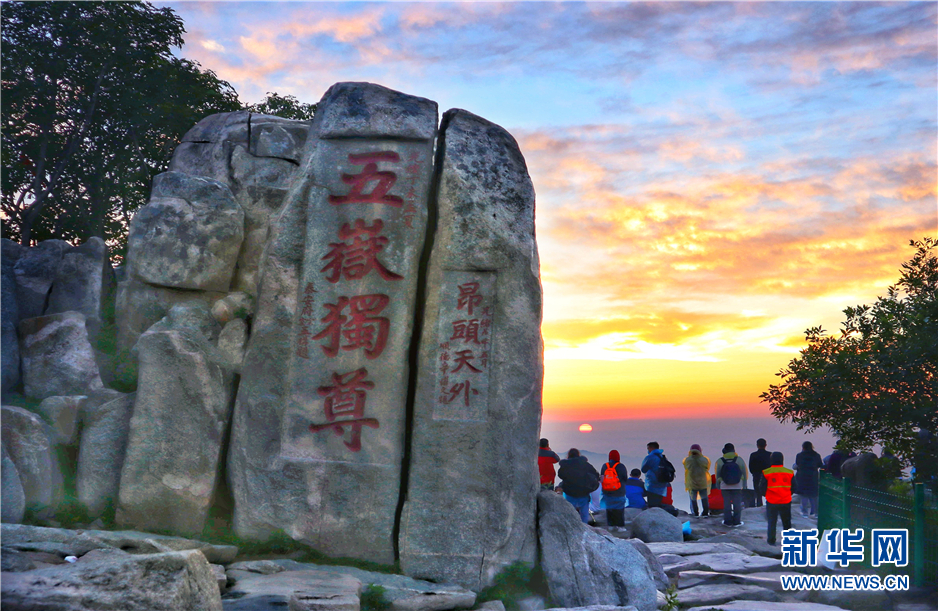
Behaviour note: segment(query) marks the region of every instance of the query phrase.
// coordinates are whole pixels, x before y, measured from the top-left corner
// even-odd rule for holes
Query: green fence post
[[[842,508],[841,512],[842,516],[842,521],[841,528],[850,528],[850,499],[849,501],[850,482],[849,478],[844,477],[842,480],[843,485],[842,488]]]
[[[915,587],[923,587],[925,583],[925,487],[924,483],[915,483],[914,488],[914,531],[912,539],[913,563],[913,576]]]

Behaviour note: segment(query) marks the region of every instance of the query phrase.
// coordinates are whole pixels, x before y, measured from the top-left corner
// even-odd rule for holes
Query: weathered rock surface
[[[226,184],[213,180],[191,176],[180,172],[166,172],[155,177],[150,202],[138,211],[132,219],[128,241],[128,265],[133,276],[150,284],[185,289],[216,291],[227,291],[230,287],[244,234],[244,212],[235,201]]]
[[[633,605],[641,611],[657,609],[657,591],[654,584],[654,576],[646,560],[631,544],[613,537],[600,535],[582,523],[575,509],[561,496],[549,491],[543,491],[538,494],[538,531],[540,543],[541,561],[552,599],[556,603],[565,607],[597,605]]]
[[[2,497],[0,497],[0,520],[4,523],[19,523],[23,519],[26,503],[25,494],[15,465],[9,455],[4,444],[2,448],[2,465],[0,465],[0,490],[2,490]]]
[[[656,507],[647,509],[634,518],[631,524],[632,536],[647,543],[668,542],[683,542],[682,524],[680,520],[660,508]]]
[[[218,328],[206,305],[198,301],[174,306],[165,319],[150,329],[138,340],[139,378],[120,483],[117,522],[137,528],[164,530],[186,534],[200,532],[207,516],[212,496],[218,481],[222,443],[230,415],[234,376],[218,363],[217,355],[210,339]]]
[[[359,103],[354,117],[382,118],[385,89],[374,85],[358,87],[350,102],[343,93],[349,84],[331,87],[321,102],[294,185],[274,226],[261,272],[260,293],[242,373],[229,454],[229,471],[235,502],[235,527],[242,536],[262,537],[277,527],[327,553],[387,562],[393,561],[393,529],[400,489],[408,374],[406,364],[410,342],[417,275],[427,215],[426,201],[431,169],[432,136],[420,141],[404,141],[396,128],[370,140],[333,130],[325,137],[318,128],[333,103]],[[431,134],[436,130],[436,105],[430,101],[404,96]],[[373,257],[358,263],[347,257],[356,243],[374,246]],[[336,394],[345,389],[353,390],[351,402]]]
[[[641,554],[645,559],[653,576],[656,588],[660,590],[666,590],[669,585],[669,580],[659,559],[646,543],[634,538],[624,539],[628,543]]]
[[[620,606],[598,605],[591,605],[593,606],[559,608],[553,607],[549,611],[636,611],[636,607],[632,606]]]
[[[674,543],[668,542],[648,543],[648,548],[655,554],[673,554],[683,556],[692,556],[701,554],[722,553],[739,553],[747,555],[755,555],[751,551],[743,547],[733,543],[711,542],[690,542]]]
[[[87,397],[83,395],[75,396],[58,396],[48,397],[40,403],[37,409],[51,424],[50,429],[54,435],[51,440],[52,444],[72,445],[78,441],[79,415],[82,404]]]
[[[3,249],[0,253],[0,268],[3,272],[0,276],[0,360],[2,360],[2,392],[6,393],[11,391],[18,384],[20,377],[20,362],[17,329],[20,317],[17,299],[17,285],[15,271],[15,265],[22,253],[23,247],[3,237],[0,241]]]
[[[683,607],[705,605],[713,605],[738,600],[769,601],[778,601],[778,594],[768,589],[753,585],[727,584],[714,584],[712,585],[701,585],[679,590],[677,596],[679,602]]]
[[[878,611],[892,607],[889,596],[883,591],[866,590],[862,591],[839,590],[835,591],[813,590],[808,594],[807,601],[830,605],[835,605],[853,611]]]
[[[82,411],[82,427],[79,448],[76,485],[78,499],[88,510],[90,515],[95,516],[104,512],[108,505],[117,503],[121,472],[125,457],[131,417],[136,394],[127,394],[99,404],[88,401]]]
[[[219,335],[217,345],[220,356],[220,363],[225,367],[237,373],[241,372],[247,342],[249,335],[249,325],[242,319],[236,318],[227,322]]]
[[[679,583],[679,588],[688,588],[696,585],[729,584],[750,585],[759,586],[777,592],[782,592],[781,582],[779,577],[781,573],[753,573],[740,575],[696,570],[689,570],[680,572]]]
[[[17,288],[16,292],[18,303],[19,316],[21,320],[43,316],[47,300],[57,273],[64,252],[71,248],[69,244],[61,240],[45,240],[30,248],[22,248],[20,255],[14,266]]]
[[[222,326],[236,318],[249,318],[253,317],[254,311],[254,300],[248,293],[240,292],[236,292],[228,295],[214,303],[211,309],[213,316]]]
[[[47,397],[85,394],[89,391],[103,388],[94,354],[85,324],[85,317],[77,312],[67,312],[48,316],[21,320],[19,327],[23,384],[25,396],[42,400]]]
[[[289,570],[267,575],[228,569],[228,575],[236,581],[226,595],[226,599],[233,599],[236,605],[225,604],[226,609],[250,609],[256,606],[288,608],[291,600],[297,592],[303,593],[303,598],[310,599],[348,601],[349,596],[358,599],[362,586],[361,581],[349,576],[326,573],[304,568],[300,570]]]
[[[688,559],[699,563],[703,569],[719,572],[741,574],[774,570],[780,568],[781,564],[779,560],[740,553],[711,553],[691,556]]]
[[[532,564],[536,553],[534,520],[537,479],[535,469],[542,384],[541,295],[538,258],[534,233],[535,192],[517,143],[507,131],[464,110],[447,111],[442,124],[442,161],[437,198],[439,216],[429,266],[418,369],[409,486],[401,524],[400,551],[402,568],[409,574],[478,589],[487,585],[504,566],[519,559]],[[440,485],[438,474],[443,471],[459,486]],[[530,464],[529,470],[518,469],[517,464]]]
[[[70,311],[78,311],[84,315],[90,331],[94,336],[105,319],[105,305],[113,297],[113,293],[116,288],[116,280],[110,264],[108,247],[100,237],[92,237],[82,245],[65,250],[59,263],[44,314],[48,315]]]
[[[83,556],[75,563],[20,573],[2,573],[2,593],[0,597],[4,609],[9,611],[45,609],[67,610],[92,609],[146,609],[152,611],[221,611],[222,607],[219,591],[211,569],[204,556],[197,551],[173,552],[159,554],[133,555],[117,550],[95,550]]]
[[[870,452],[863,452],[857,456],[844,461],[841,468],[843,476],[850,479],[853,485],[867,488],[873,487],[874,483],[873,478],[876,471],[876,455]]]
[[[672,577],[679,575],[684,571],[695,570],[704,567],[701,563],[696,561],[693,557],[687,558],[673,554],[660,554],[658,558],[667,576]]]
[[[780,559],[782,555],[780,547],[769,545],[764,539],[751,536],[747,536],[732,534],[723,534],[697,540],[697,543],[731,543],[745,548],[759,555],[769,557]]]
[[[352,567],[303,564],[288,559],[238,562],[228,566],[227,574],[253,596],[284,596],[290,588],[298,584],[339,579],[353,578],[362,584],[373,584],[384,588],[384,596],[391,604],[390,611],[445,611],[451,609],[471,608],[475,603],[476,597],[474,593],[458,586],[445,584],[436,584],[400,575],[372,572]],[[265,583],[263,576],[279,577]],[[236,588],[232,588],[231,593],[236,592]]]
[[[43,552],[52,553],[61,558],[71,555],[80,557],[92,550],[99,549],[118,549],[135,554],[151,554],[175,551],[198,550],[209,562],[221,564],[232,563],[237,554],[237,547],[228,545],[216,545],[194,540],[177,537],[131,531],[111,531],[89,530],[78,531],[56,528],[47,528],[16,524],[3,524],[1,534],[4,547],[18,551]]]
[[[26,506],[49,507],[61,500],[63,492],[62,476],[44,423],[36,415],[21,408],[3,405],[0,420],[2,424],[2,444],[16,468],[17,473],[22,486]]]
[[[813,603],[795,602],[784,602],[752,601],[747,600],[743,601],[735,601],[717,605],[707,605],[690,608],[688,611],[843,611],[841,607]]]

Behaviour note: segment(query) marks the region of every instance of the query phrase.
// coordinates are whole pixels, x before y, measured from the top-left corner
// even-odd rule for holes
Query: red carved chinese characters
[[[364,410],[367,397],[367,391],[374,388],[374,383],[364,379],[369,374],[364,367],[345,374],[332,373],[332,386],[325,386],[318,388],[318,395],[325,397],[325,415],[327,424],[310,424],[309,429],[313,433],[326,429],[331,428],[336,435],[343,436],[347,426],[351,432],[351,439],[343,442],[350,451],[355,452],[361,451],[361,438],[362,426],[378,429],[380,424],[375,418],[364,418]]]
[[[470,380],[454,384],[448,391],[445,391],[444,396],[439,400],[443,403],[448,404],[461,395],[463,395],[463,400],[465,407],[469,407],[470,401],[470,391],[472,395],[478,395],[480,391],[471,388]]]
[[[322,259],[330,262],[319,271],[327,272],[327,280],[332,283],[337,283],[340,279],[353,280],[363,278],[374,269],[383,279],[391,281],[401,280],[402,276],[390,271],[378,260],[377,256],[388,242],[388,238],[379,235],[384,225],[379,218],[369,225],[362,219],[356,219],[353,226],[347,223],[340,228],[338,235],[343,242],[329,244],[331,250]]]
[[[397,176],[394,172],[386,171],[378,171],[377,163],[382,161],[389,162],[400,162],[400,157],[395,151],[349,154],[348,161],[353,165],[364,166],[359,174],[342,174],[341,178],[343,182],[351,186],[349,193],[342,196],[330,195],[327,200],[334,205],[365,203],[373,203],[389,205],[395,207],[401,207],[403,203],[403,198],[387,194],[397,180]],[[371,190],[366,192],[367,186],[374,183]]]
[[[309,359],[308,347],[310,336],[309,326],[311,322],[311,318],[313,309],[315,289],[313,283],[307,283],[304,292],[302,303],[302,307],[299,320],[300,324],[300,328],[297,341],[297,356],[305,359]]]
[[[405,225],[409,228],[413,228],[413,221],[417,213],[417,207],[412,203],[416,197],[416,187],[417,177],[420,168],[419,161],[419,153],[415,151],[409,155],[408,159],[410,162],[405,169],[409,185],[409,189],[406,195],[408,203],[403,212],[403,218]]]
[[[320,320],[327,325],[322,331],[313,337],[314,340],[327,339],[327,344],[320,345],[323,351],[328,357],[335,357],[340,347],[344,350],[354,350],[363,347],[366,358],[371,359],[377,358],[383,351],[387,342],[390,323],[389,318],[376,316],[389,304],[389,296],[380,294],[370,294],[350,297],[340,296],[336,304],[323,304],[329,313]],[[348,317],[342,313],[348,309]],[[340,346],[342,337],[346,342]]]
[[[480,304],[483,298],[478,292],[479,286],[479,282],[468,282],[458,286],[459,294],[457,301],[457,310],[467,309],[468,316],[472,316],[474,307]]]

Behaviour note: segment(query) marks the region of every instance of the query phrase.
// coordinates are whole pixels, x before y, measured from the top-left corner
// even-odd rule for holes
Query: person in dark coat
[[[812,442],[806,441],[802,444],[803,451],[797,454],[795,464],[795,486],[801,499],[802,516],[816,516],[818,508],[819,484],[819,470],[823,465],[822,457],[814,450]]]
[[[748,466],[753,478],[753,488],[755,492],[754,496],[755,502],[754,507],[760,507],[763,505],[763,495],[760,491],[763,477],[762,471],[772,466],[771,459],[771,453],[766,450],[767,441],[763,438],[759,438],[756,443],[758,450],[750,454],[750,460]]]
[[[838,479],[842,479],[842,473],[841,469],[843,462],[849,458],[850,454],[838,445],[835,448],[830,456],[825,469],[834,477]]]
[[[600,470],[600,476],[602,491],[602,502],[606,510],[607,520],[609,527],[624,527],[624,511],[626,500],[626,483],[628,479],[628,473],[625,466],[620,461],[620,453],[616,450],[610,450],[609,455],[609,462],[605,463]],[[609,477],[606,475],[608,470],[612,470]],[[618,488],[614,487],[617,480]]]
[[[554,490],[555,474],[554,465],[560,461],[559,457],[555,452],[550,449],[548,439],[542,438],[539,443],[538,462],[541,489]]]
[[[590,494],[599,487],[600,478],[598,473],[585,457],[580,455],[579,449],[573,448],[568,451],[568,458],[560,461],[560,468],[557,474],[560,478],[564,496],[577,510],[583,522],[588,524],[590,516],[589,512]]]

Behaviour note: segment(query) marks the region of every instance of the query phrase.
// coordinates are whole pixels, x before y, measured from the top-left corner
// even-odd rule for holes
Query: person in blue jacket
[[[626,482],[625,486],[627,503],[627,507],[634,508],[645,509],[647,505],[645,498],[646,493],[644,483],[641,478],[641,471],[637,468],[631,470],[630,475]]]
[[[658,442],[652,441],[646,445],[648,453],[641,465],[641,472],[645,474],[645,488],[647,492],[647,501],[648,507],[659,507],[676,516],[678,511],[671,505],[666,504],[664,500],[667,493],[668,482],[658,482],[657,477],[657,470],[664,452],[660,448]]]

